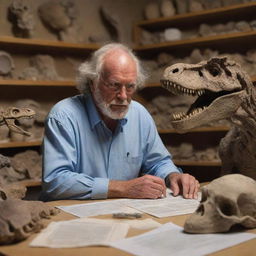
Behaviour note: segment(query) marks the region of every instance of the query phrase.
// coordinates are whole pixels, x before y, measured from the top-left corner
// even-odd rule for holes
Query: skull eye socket
[[[202,203],[206,201],[208,196],[208,193],[206,189],[202,188],[202,194],[200,203]]]
[[[218,209],[219,209],[221,213],[227,216],[237,215],[237,208],[234,202],[227,198],[220,197],[216,197],[216,204],[218,205]]]
[[[202,216],[203,216],[205,212],[204,205],[202,204],[200,204],[197,209],[196,212],[197,213],[201,215]]]
[[[12,112],[14,115],[19,113],[20,112],[18,108],[14,108],[12,111]]]

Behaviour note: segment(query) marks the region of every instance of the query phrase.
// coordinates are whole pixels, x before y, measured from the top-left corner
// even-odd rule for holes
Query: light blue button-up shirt
[[[129,110],[124,119],[119,120],[118,126],[114,133],[109,130],[101,119],[98,113],[91,95],[84,97],[82,94],[62,100],[53,107],[48,116],[45,123],[45,134],[43,146],[43,182],[41,200],[74,199],[102,199],[107,197],[109,180],[129,180],[144,174],[148,174],[155,175],[164,179],[170,172],[182,172],[172,162],[170,154],[164,146],[159,136],[153,120],[149,113],[142,105],[135,101],[130,102]]]

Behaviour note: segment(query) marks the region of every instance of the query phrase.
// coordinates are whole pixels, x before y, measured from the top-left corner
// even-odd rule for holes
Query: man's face
[[[93,95],[97,106],[102,114],[106,117],[113,119],[121,119],[125,116],[128,111],[129,105],[136,88],[135,81],[136,83],[137,74],[136,67],[133,62],[129,62],[124,65],[112,65],[111,69],[105,68],[99,79],[97,84],[94,85],[93,91]]]

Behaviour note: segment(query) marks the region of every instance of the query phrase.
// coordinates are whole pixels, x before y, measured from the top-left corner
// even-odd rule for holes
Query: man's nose
[[[127,100],[127,96],[126,87],[125,86],[121,86],[121,87],[117,95],[119,99],[125,100],[126,98]]]

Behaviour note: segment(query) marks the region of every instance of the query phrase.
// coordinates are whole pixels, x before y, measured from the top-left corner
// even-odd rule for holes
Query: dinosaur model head
[[[22,134],[28,136],[32,135],[18,126],[19,124],[19,120],[26,118],[33,118],[34,114],[35,116],[35,111],[31,109],[27,108],[22,108],[10,107],[5,110],[0,112],[0,125],[1,125],[5,124],[11,131]]]
[[[181,113],[173,114],[171,121],[173,128],[181,132],[184,132],[191,129],[205,125],[209,123],[223,119],[230,118],[238,109],[246,96],[246,88],[250,82],[250,79],[247,74],[242,71],[240,66],[233,61],[229,60],[225,57],[217,58],[216,56],[208,61],[203,61],[197,64],[185,64],[181,63],[175,64],[165,69],[163,76],[161,80],[161,85],[169,91],[175,94],[184,94],[198,97],[190,107],[186,113]]]

